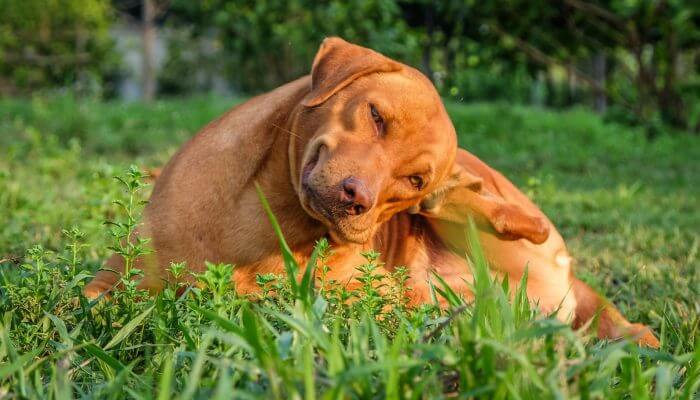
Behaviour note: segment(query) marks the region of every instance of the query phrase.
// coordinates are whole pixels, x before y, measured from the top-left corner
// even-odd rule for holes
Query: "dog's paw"
[[[90,300],[94,300],[100,297],[108,298],[111,285],[104,284],[101,282],[93,280],[87,285],[83,289],[83,296]]]
[[[549,224],[542,218],[538,216],[531,216],[518,207],[508,204],[499,207],[494,213],[491,219],[493,228],[500,234],[506,238],[513,240],[524,238],[535,244],[540,244],[544,242],[548,239],[550,232]]]
[[[660,348],[660,342],[653,332],[648,326],[638,323],[632,323],[627,329],[627,335],[629,336],[640,346],[656,349]]]

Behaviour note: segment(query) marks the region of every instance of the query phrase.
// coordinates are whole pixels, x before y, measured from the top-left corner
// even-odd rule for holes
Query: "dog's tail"
[[[573,292],[577,301],[576,314],[573,324],[574,328],[579,328],[583,326],[593,319],[597,317],[597,333],[599,338],[604,339],[618,339],[626,337],[630,338],[640,345],[655,348],[660,348],[660,343],[650,328],[642,324],[629,322],[617,309],[613,304],[604,298],[583,282],[574,278],[573,285]]]

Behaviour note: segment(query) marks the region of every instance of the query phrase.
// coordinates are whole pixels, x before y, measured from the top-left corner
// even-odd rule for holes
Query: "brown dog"
[[[202,271],[205,261],[235,264],[234,278],[239,292],[257,291],[256,274],[284,272],[277,240],[260,204],[254,183],[259,184],[278,218],[289,245],[302,263],[307,258],[315,241],[326,234],[334,240],[335,258],[328,278],[341,282],[352,281],[356,266],[362,262],[359,250],[367,247],[378,228],[396,214],[418,204],[423,197],[439,186],[450,173],[456,151],[456,134],[438,94],[428,79],[415,69],[389,59],[371,50],[350,44],[338,38],[325,39],[314,61],[311,74],[244,103],[208,125],[176,154],[163,169],[144,214],[144,222],[139,234],[151,238],[155,254],[138,260],[137,267],[145,272],[140,287],[157,291],[169,277],[167,272],[170,262],[186,261],[192,271]],[[85,294],[94,297],[114,286],[123,268],[121,258],[115,255],[85,288]]]
[[[201,272],[205,261],[235,264],[234,277],[239,292],[257,291],[256,274],[284,274],[277,240],[260,204],[254,185],[257,181],[268,200],[297,259],[304,263],[317,239],[328,234],[335,247],[328,278],[350,283],[362,259],[359,251],[371,248],[379,250],[388,269],[401,265],[409,266],[415,302],[429,301],[427,280],[431,271],[439,274],[467,297],[470,278],[464,252],[467,248],[450,230],[462,230],[469,216],[477,219],[493,268],[517,282],[528,262],[531,266],[527,294],[545,310],[554,310],[561,303],[560,317],[586,322],[603,303],[591,290],[571,277],[569,266],[556,264],[568,256],[561,238],[543,214],[506,180],[483,164],[474,162],[462,152],[455,165],[456,141],[455,131],[432,84],[418,71],[364,48],[331,37],[323,43],[313,63],[312,74],[242,104],[210,124],[180,150],[163,169],[155,185],[140,234],[151,238],[155,253],[137,260],[137,267],[145,271],[140,287],[156,291],[170,278],[167,269],[171,262],[186,261],[191,271]],[[92,298],[115,287],[123,268],[121,258],[116,254],[86,287],[84,293]],[[614,326],[625,328],[630,324],[608,305],[603,314],[615,315]],[[626,331],[605,328],[599,332],[604,337],[618,337]],[[573,283],[575,295],[569,295]],[[410,215],[407,210],[424,215]]]

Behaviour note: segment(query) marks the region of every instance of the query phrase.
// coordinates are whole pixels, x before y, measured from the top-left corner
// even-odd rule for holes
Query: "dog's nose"
[[[342,185],[342,189],[340,195],[341,202],[346,206],[347,213],[351,215],[359,215],[364,213],[372,207],[373,200],[372,199],[371,193],[362,181],[354,177],[348,177],[343,180]]]

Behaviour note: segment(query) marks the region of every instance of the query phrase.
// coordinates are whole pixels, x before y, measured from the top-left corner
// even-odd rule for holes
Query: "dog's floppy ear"
[[[337,37],[330,37],[323,41],[315,57],[312,68],[312,88],[303,103],[304,106],[311,107],[317,106],[361,76],[377,72],[391,72],[401,69],[401,65],[378,53],[369,49],[349,43]]]
[[[549,224],[542,216],[529,213],[521,206],[487,190],[483,185],[483,178],[471,172],[462,165],[456,164],[452,175],[443,186],[435,190],[421,202],[419,212],[429,218],[441,220],[466,225],[471,217],[480,225],[488,225],[502,238],[507,240],[526,239],[536,244],[544,243],[549,235]]]

